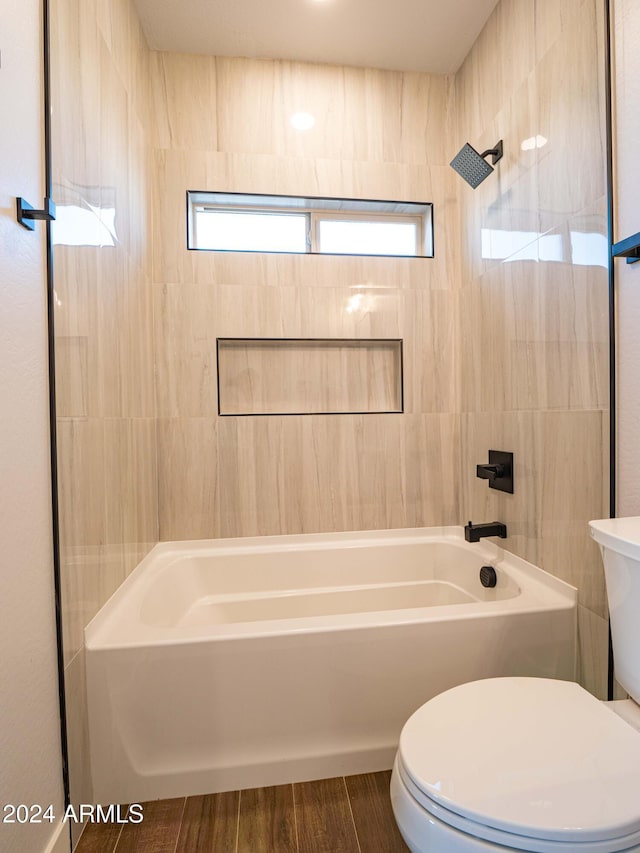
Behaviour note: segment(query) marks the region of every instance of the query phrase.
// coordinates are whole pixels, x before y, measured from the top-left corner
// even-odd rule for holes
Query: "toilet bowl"
[[[640,569],[640,518],[591,522],[592,534],[602,547],[610,606],[614,655],[618,653],[626,679],[622,684],[633,698],[620,702],[603,703],[575,683],[547,679],[516,677],[483,680],[461,685],[435,697],[416,711],[403,727],[391,781],[391,801],[397,824],[412,853],[466,853],[519,850],[547,853],[640,851],[640,707],[637,703],[640,681]]]
[[[640,849],[640,732],[575,683],[535,678],[500,678],[468,683],[442,693],[416,711],[402,731],[392,778],[391,795],[395,818],[412,853],[494,850],[557,851],[580,850],[602,853]]]

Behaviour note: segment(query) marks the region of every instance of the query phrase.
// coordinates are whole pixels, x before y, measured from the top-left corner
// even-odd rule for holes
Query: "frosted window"
[[[306,214],[285,214],[266,212],[247,212],[204,210],[196,214],[197,242],[198,248],[217,250],[302,253],[306,252],[308,227],[308,220]]]
[[[416,223],[336,220],[320,220],[318,223],[319,251],[323,253],[336,254],[351,254],[413,256],[418,255],[418,231]]]
[[[385,256],[406,257],[433,257],[433,211],[431,203],[253,194],[201,191],[188,191],[187,199],[188,248],[198,250]]]

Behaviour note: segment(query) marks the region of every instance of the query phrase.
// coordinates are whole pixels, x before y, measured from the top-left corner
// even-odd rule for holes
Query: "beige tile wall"
[[[458,186],[464,245],[460,298],[462,445],[462,505],[464,516],[479,521],[504,520],[510,529],[506,547],[579,587],[579,671],[582,682],[601,697],[606,691],[606,596],[599,552],[588,536],[587,520],[608,515],[607,438],[608,412],[608,321],[602,25],[604,5],[598,0],[539,0],[535,3],[501,0],[456,77],[459,105],[456,150],[467,140],[481,151],[504,138],[505,156],[495,172],[474,192],[461,181]],[[474,476],[475,464],[485,461],[489,447],[515,452],[515,491],[512,496],[493,491]],[[542,147],[522,149],[523,141],[540,136],[546,140]]]
[[[459,389],[456,347],[458,269],[456,184],[448,163],[453,117],[452,78],[275,61],[195,57],[154,52],[151,59],[156,149],[153,212],[153,277],[159,425],[160,539],[230,536],[458,523],[459,517],[455,484],[459,465]],[[409,259],[249,255],[187,251],[185,229],[185,193],[187,189],[409,200],[435,203],[435,258]],[[237,419],[217,418],[215,338],[228,337],[403,338],[406,414],[278,417]],[[289,116],[300,109],[315,115],[315,128],[303,133],[290,127]]]
[[[148,122],[146,116],[148,51],[135,14],[128,0],[51,0],[54,199],[59,207],[115,208],[116,241],[114,246],[54,246],[58,458],[62,603],[71,796],[74,803],[92,801],[85,698],[83,632],[87,623],[158,538],[155,394],[149,236],[147,232],[149,188]]]

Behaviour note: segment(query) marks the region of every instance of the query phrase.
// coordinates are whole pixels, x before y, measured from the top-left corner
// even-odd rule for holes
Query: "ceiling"
[[[150,47],[155,50],[227,56],[273,58],[387,69],[451,73],[459,68],[496,4],[497,0],[134,0]]]

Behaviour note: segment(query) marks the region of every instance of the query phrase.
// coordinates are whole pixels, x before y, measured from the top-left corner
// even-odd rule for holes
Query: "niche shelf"
[[[218,415],[225,416],[268,415],[401,413],[403,409],[403,352],[401,339],[218,338],[216,342],[218,385]]]

